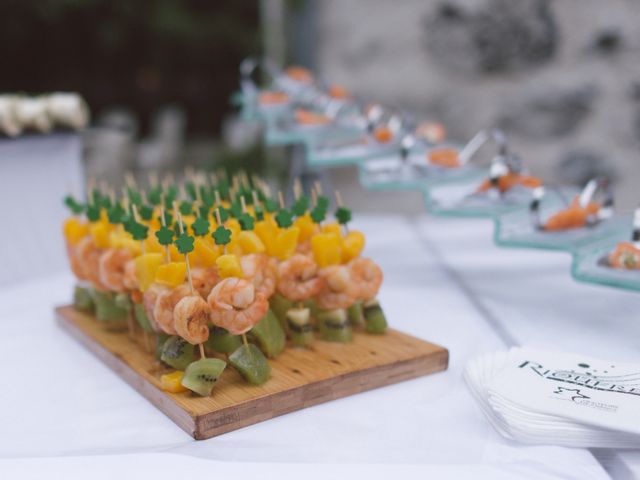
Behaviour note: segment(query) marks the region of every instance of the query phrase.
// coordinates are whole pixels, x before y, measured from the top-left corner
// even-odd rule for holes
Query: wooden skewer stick
[[[282,193],[283,192],[279,190],[278,193],[278,197],[280,208],[283,209],[285,208],[284,198]]]
[[[293,186],[294,200],[298,200],[302,193],[302,185],[299,177],[294,178]]]
[[[241,205],[243,213],[247,213],[246,201],[245,200],[244,196],[243,194],[240,198],[241,202]]]
[[[317,191],[318,195],[322,195],[323,191],[322,190],[322,186],[320,181],[318,180],[317,179],[314,183],[314,185]]]
[[[200,355],[201,359],[205,359],[206,357],[203,343],[200,343],[199,345]]]
[[[164,195],[162,195],[161,208],[161,222],[163,227],[166,227],[165,208],[164,203]],[[164,245],[166,258],[166,263],[170,263],[171,259],[169,245]]]
[[[245,333],[242,333],[241,335],[244,346],[248,351],[249,346],[247,338]]]

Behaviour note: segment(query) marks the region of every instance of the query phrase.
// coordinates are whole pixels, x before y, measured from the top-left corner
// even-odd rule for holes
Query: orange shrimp
[[[269,304],[264,294],[255,291],[254,285],[249,281],[233,277],[229,277],[224,279],[216,285],[208,296],[207,301],[212,310],[210,316],[212,323],[217,326],[225,329],[234,335],[244,334],[252,328],[262,319],[269,309]]]
[[[344,265],[333,265],[320,269],[319,276],[323,281],[322,288],[316,298],[318,308],[331,310],[347,308],[353,304],[357,298],[358,292],[351,277],[350,269]]]
[[[83,268],[77,254],[77,247],[68,242],[66,244],[66,249],[70,267],[73,273],[78,280],[87,280],[87,278],[85,277]]]
[[[329,86],[328,92],[331,97],[335,99],[348,99],[351,97],[347,89],[344,87],[340,85],[334,85],[336,84]]]
[[[193,345],[200,344],[206,341],[209,336],[209,330],[208,325],[210,321],[211,306],[198,294],[182,297],[175,306],[173,313],[175,329],[179,335]]]
[[[136,274],[135,259],[130,259],[125,263],[123,279],[123,284],[125,288],[132,291],[138,289],[139,285],[138,280]]]
[[[159,332],[164,332],[156,320],[154,315],[156,303],[159,295],[168,291],[168,287],[158,284],[153,284],[142,294],[142,302],[145,312],[154,331]]]
[[[102,284],[109,288],[109,290],[117,292],[122,292],[126,290],[124,280],[126,264],[131,258],[131,254],[125,249],[110,249],[105,250],[100,256],[99,263],[99,274]]]
[[[461,166],[461,164],[458,151],[454,149],[450,148],[440,148],[432,150],[428,153],[428,159],[429,163],[435,165],[447,168],[456,168]]]
[[[560,211],[550,217],[542,227],[543,230],[552,231],[556,231],[580,228],[586,226],[589,218],[597,214],[600,208],[599,204],[595,202],[589,202],[586,207],[580,206],[578,197],[576,197],[568,208]]]
[[[542,185],[542,181],[536,177],[528,175],[524,175],[516,173],[508,173],[498,178],[498,188],[501,193],[505,193],[517,185],[520,185],[526,188],[535,188]],[[494,187],[494,186],[490,179],[485,179],[480,185],[477,190],[477,192],[485,192]]]
[[[380,143],[388,143],[393,139],[394,135],[392,129],[387,126],[379,126],[373,130],[373,135],[376,141]]]
[[[84,278],[91,282],[96,289],[101,290],[109,290],[102,282],[99,273],[99,263],[102,250],[97,248],[93,239],[91,236],[87,236],[79,241],[76,252],[78,261],[79,261]]]
[[[383,281],[383,273],[379,266],[370,258],[357,257],[351,261],[348,265],[351,276],[356,292],[356,297],[360,300],[366,301],[375,298]]]
[[[306,83],[313,83],[313,74],[307,69],[303,67],[295,66],[291,66],[286,69],[286,74],[291,78],[299,82]]]
[[[191,275],[193,287],[203,298],[207,298],[212,289],[219,280],[218,274],[215,268],[198,268],[191,268]]]
[[[611,267],[622,269],[640,269],[640,248],[637,248],[632,242],[621,242],[616,247],[614,251],[608,255],[608,262]]]
[[[267,91],[260,94],[259,99],[259,103],[263,105],[273,105],[282,104],[288,102],[290,99],[286,93],[278,91]]]
[[[277,282],[277,288],[280,294],[291,301],[298,302],[314,297],[320,292],[323,283],[321,279],[318,275],[318,267],[314,260],[308,256],[297,253],[291,257],[278,265]]]
[[[266,298],[270,298],[273,294],[276,288],[277,262],[276,258],[270,257],[263,253],[256,253],[242,256],[240,260],[242,270],[244,274],[244,278],[252,282],[257,292],[263,293]]]
[[[308,110],[301,109],[297,109],[294,114],[296,122],[300,124],[307,125],[324,125],[328,124],[332,121],[328,116],[324,115]]]
[[[153,317],[163,331],[170,335],[176,335],[177,333],[175,326],[174,315],[174,309],[178,302],[184,297],[190,295],[190,286],[183,284],[173,289],[164,291],[158,294],[153,311]]]

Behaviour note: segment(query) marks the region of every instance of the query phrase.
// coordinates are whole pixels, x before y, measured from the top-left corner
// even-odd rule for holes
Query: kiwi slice
[[[89,290],[89,289],[79,286],[75,286],[74,290],[73,301],[73,307],[77,310],[82,311],[88,313],[94,313],[95,306]]]
[[[156,334],[156,348],[155,355],[158,360],[160,360],[161,359],[162,351],[164,344],[170,337],[171,336],[164,333],[160,332]]]
[[[363,306],[362,302],[356,302],[350,306],[347,310],[349,321],[353,326],[357,326],[362,325],[364,317],[363,312]]]
[[[314,340],[313,329],[310,319],[310,308],[293,308],[288,310],[287,315],[287,321],[292,343],[296,346],[301,347],[305,347],[311,344]]]
[[[210,334],[205,346],[209,349],[213,351],[226,354],[230,354],[236,350],[242,343],[241,337],[230,334],[226,329],[218,327],[214,327],[210,330]]]
[[[234,351],[229,357],[229,362],[241,375],[247,382],[256,385],[260,385],[265,383],[270,378],[271,370],[267,360],[259,348],[252,344],[243,344]]]
[[[270,308],[265,315],[253,328],[250,332],[250,337],[255,340],[260,348],[267,357],[272,358],[278,355],[284,350],[286,342],[286,335],[277,318]]]
[[[303,302],[304,307],[309,309],[310,311],[310,321],[312,325],[314,325],[318,315],[319,310],[320,310],[315,300],[313,299],[308,299]]]
[[[143,330],[147,332],[152,332],[154,331],[148,317],[143,304],[141,303],[134,303],[133,306],[134,311],[134,315],[138,323]]]
[[[200,395],[205,397],[210,395],[213,388],[219,377],[226,367],[226,363],[222,360],[213,358],[206,358],[190,363],[187,367],[181,382],[184,387]]]
[[[352,332],[348,317],[347,311],[344,309],[335,309],[333,310],[320,310],[318,314],[318,321],[320,334],[322,339],[331,342],[350,342],[352,339]]]
[[[286,333],[286,312],[293,306],[293,302],[289,300],[280,294],[276,292],[271,297],[269,301],[271,309],[280,323],[282,328]]]
[[[116,293],[114,297],[114,302],[116,306],[122,309],[124,309],[128,311],[132,308],[132,302],[129,295],[125,293]]]
[[[194,346],[179,336],[170,336],[165,342],[162,348],[161,356],[161,360],[170,366],[179,370],[184,370],[194,359]]]
[[[126,327],[126,322],[129,311],[125,308],[120,307],[115,300],[115,295],[111,292],[107,292],[99,291],[95,289],[90,289],[91,297],[95,305],[95,316],[98,321],[106,322],[112,326],[116,327],[119,325]]]
[[[367,333],[374,334],[384,334],[388,325],[384,313],[376,299],[364,303],[363,310],[365,321],[365,329]]]

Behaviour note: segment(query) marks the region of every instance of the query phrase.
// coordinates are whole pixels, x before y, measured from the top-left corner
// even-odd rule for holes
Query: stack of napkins
[[[484,355],[468,363],[465,369],[465,380],[492,425],[505,437],[527,443],[550,444],[579,447],[628,448],[640,448],[640,365],[611,362],[575,354],[554,353],[528,348],[514,348],[509,351]]]

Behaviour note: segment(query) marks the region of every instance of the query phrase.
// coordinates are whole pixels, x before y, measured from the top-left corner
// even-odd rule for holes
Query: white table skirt
[[[0,296],[0,318],[5,328],[5,353],[13,362],[5,366],[0,404],[0,471],[13,473],[5,478],[38,478],[45,472],[54,472],[65,478],[85,477],[89,468],[93,478],[113,478],[117,473],[154,470],[166,478],[178,471],[247,476],[266,471],[285,478],[302,475],[313,478],[333,474],[365,473],[373,478],[386,478],[395,473],[424,478],[430,473],[441,478],[608,478],[597,458],[587,450],[517,444],[503,439],[489,426],[461,379],[462,368],[470,357],[518,343],[584,352],[625,361],[637,361],[640,326],[630,313],[640,307],[640,296],[608,289],[575,284],[570,277],[568,256],[559,253],[499,250],[491,244],[489,222],[425,218],[358,216],[353,225],[368,234],[366,253],[380,262],[386,275],[380,298],[392,326],[450,348],[451,358],[448,371],[319,405],[204,441],[196,442],[53,323],[52,308],[70,299],[73,278],[67,272],[4,289]],[[633,468],[634,453],[607,452],[606,459],[616,468]],[[627,318],[610,317],[608,306],[620,315]]]

